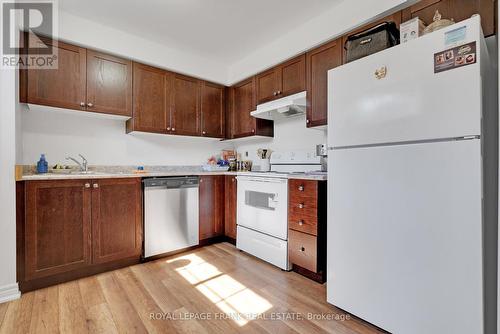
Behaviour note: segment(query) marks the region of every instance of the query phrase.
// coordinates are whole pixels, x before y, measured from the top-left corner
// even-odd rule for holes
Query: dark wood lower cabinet
[[[92,263],[102,263],[114,261],[134,256],[140,256],[142,251],[142,201],[141,178],[131,178],[129,179],[121,179],[93,180],[92,185],[92,248],[93,252]]]
[[[326,181],[304,180],[297,180],[293,179],[289,181],[289,204],[288,215],[289,219],[288,226],[288,254],[293,270],[316,281],[323,283],[326,279],[326,230],[327,192]]]
[[[26,189],[26,215],[25,238],[25,279],[29,280],[74,270],[89,265],[91,261],[91,189],[85,187],[86,181],[78,180],[70,180],[54,182],[50,181],[42,182],[27,182]]]
[[[73,279],[124,265],[139,262],[142,249],[142,194],[140,178],[133,179],[59,180],[17,182],[17,251],[18,281],[23,292]]]
[[[200,176],[199,191],[199,237],[200,241],[224,235],[224,230],[224,175],[211,175],[209,176]]]
[[[224,207],[225,211],[224,220],[224,225],[225,235],[233,241],[236,239],[237,228],[236,227],[236,221],[237,199],[237,181],[236,176],[232,175],[226,175],[225,178],[225,190],[224,194],[225,196],[224,203],[225,203]]]

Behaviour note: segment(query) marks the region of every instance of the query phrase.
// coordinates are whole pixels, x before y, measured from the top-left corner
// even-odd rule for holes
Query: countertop
[[[56,174],[52,173],[42,174],[37,174],[29,171],[25,171],[19,181],[52,180],[90,179],[128,178],[168,177],[179,176],[190,176],[194,175],[198,176],[207,175],[238,175],[243,174],[247,175],[253,172],[243,172],[215,171],[207,171],[193,170],[192,168],[188,168],[185,170],[178,169],[174,170],[156,171],[152,171],[141,173],[126,171],[114,169],[114,171],[106,171],[102,169],[90,174]],[[298,179],[324,181],[328,179],[326,175],[310,174],[290,174],[286,176],[289,179]],[[261,176],[261,173],[255,172],[255,176]]]

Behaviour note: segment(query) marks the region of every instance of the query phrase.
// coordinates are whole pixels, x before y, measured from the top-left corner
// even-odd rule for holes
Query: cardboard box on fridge
[[[424,22],[417,17],[405,22],[400,25],[400,39],[401,43],[405,43],[409,41],[417,38],[423,35],[423,32],[425,28],[425,26]]]

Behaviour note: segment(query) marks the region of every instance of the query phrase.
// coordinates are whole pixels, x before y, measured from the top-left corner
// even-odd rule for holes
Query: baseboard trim
[[[17,299],[19,299],[21,294],[20,293],[17,282],[13,284],[11,284],[1,287],[0,288],[0,303],[2,303],[10,301]]]

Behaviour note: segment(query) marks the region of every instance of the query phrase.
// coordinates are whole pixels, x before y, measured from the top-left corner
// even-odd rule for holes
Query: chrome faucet
[[[66,157],[67,160],[71,160],[75,162],[80,168],[80,171],[83,172],[88,172],[88,162],[86,158],[83,155],[79,154],[79,156],[82,160],[82,163],[81,163],[76,159],[72,157]]]

